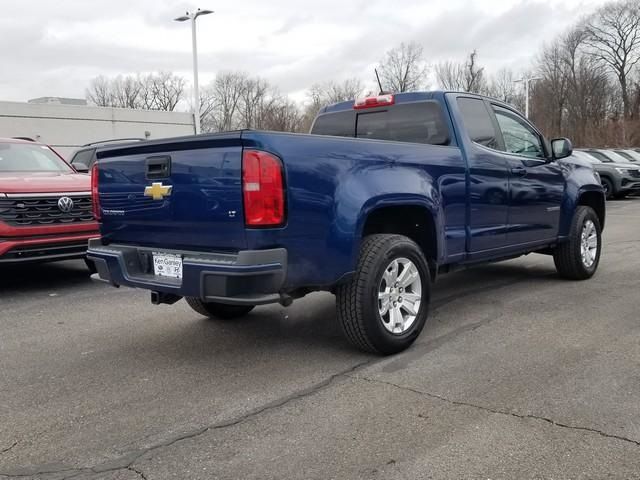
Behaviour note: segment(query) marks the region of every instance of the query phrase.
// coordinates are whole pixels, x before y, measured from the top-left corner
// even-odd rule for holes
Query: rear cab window
[[[435,101],[421,101],[409,103],[401,103],[382,109],[373,109],[369,111],[361,111],[349,110],[329,113],[321,115],[317,118],[311,130],[311,134],[361,138],[438,145],[448,145],[450,140],[449,130],[440,104]]]

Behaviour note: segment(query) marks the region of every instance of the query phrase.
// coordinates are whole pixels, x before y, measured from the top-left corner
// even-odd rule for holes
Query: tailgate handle
[[[146,159],[146,179],[157,179],[166,178],[170,177],[171,173],[171,156],[153,156]]]

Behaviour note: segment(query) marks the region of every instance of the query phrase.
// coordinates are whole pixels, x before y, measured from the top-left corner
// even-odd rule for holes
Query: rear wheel
[[[205,302],[195,297],[185,297],[186,301],[193,310],[200,314],[211,318],[228,319],[235,319],[246,315],[255,308],[251,305],[247,306],[230,305],[213,302]]]
[[[339,322],[346,337],[353,345],[362,350],[380,354],[393,354],[408,348],[416,339],[424,327],[428,314],[428,308],[430,297],[430,278],[428,264],[420,248],[409,238],[399,235],[377,234],[365,238],[362,245],[357,270],[351,281],[338,287],[336,292]]]
[[[574,215],[569,236],[569,240],[557,246],[554,253],[554,260],[558,273],[565,278],[575,280],[582,280],[590,278],[595,274],[600,260],[601,252],[601,228],[599,219],[594,210],[586,206],[578,206]]]

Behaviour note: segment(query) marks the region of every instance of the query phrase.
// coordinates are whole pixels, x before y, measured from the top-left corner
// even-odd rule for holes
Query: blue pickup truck
[[[604,191],[590,164],[573,157],[569,139],[546,140],[536,127],[510,106],[495,100],[467,93],[427,92],[375,96],[322,108],[309,135],[244,130],[99,148],[92,176],[94,212],[101,225],[101,238],[90,241],[88,256],[96,264],[98,278],[114,285],[148,289],[154,304],[172,304],[183,298],[198,314],[223,319],[241,317],[258,305],[278,302],[285,306],[312,291],[331,291],[337,296],[337,316],[347,339],[359,349],[388,355],[407,348],[418,337],[427,319],[431,285],[439,274],[479,263],[508,259],[531,253],[552,255],[560,277],[577,280],[590,278],[598,268],[605,217]]]

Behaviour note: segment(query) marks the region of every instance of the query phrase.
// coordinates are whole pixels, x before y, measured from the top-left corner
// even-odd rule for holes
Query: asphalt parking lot
[[[197,315],[183,301],[172,306],[152,307],[145,291],[118,289],[90,282],[80,261],[0,271],[0,478],[77,479],[356,479],[407,479],[640,478],[640,312],[640,199],[610,202],[602,262],[596,278],[579,284],[558,279],[551,258],[537,255],[441,277],[435,287],[430,321],[415,347],[389,359],[354,352],[342,338],[335,320],[335,305],[332,295],[315,294],[286,309],[279,306],[260,307],[246,318],[229,322],[211,322]]]

